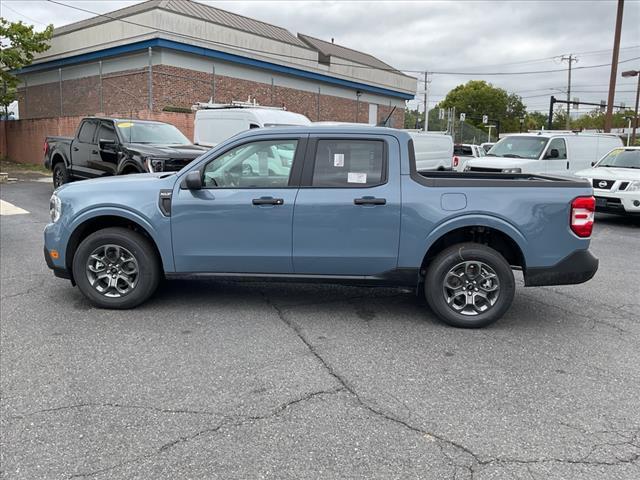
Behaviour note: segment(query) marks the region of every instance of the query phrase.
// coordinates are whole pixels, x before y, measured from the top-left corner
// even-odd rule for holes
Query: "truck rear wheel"
[[[472,243],[461,243],[450,247],[439,253],[429,266],[425,281],[425,293],[428,304],[440,319],[451,326],[463,328],[480,328],[488,325],[501,318],[511,305],[515,291],[515,281],[510,265],[499,252],[482,244]]]
[[[80,290],[94,306],[101,308],[118,309],[126,309],[133,308],[147,300],[157,288],[161,276],[160,262],[152,245],[143,235],[129,229],[117,227],[104,229],[93,233],[81,242],[73,258],[73,276]]]
[[[55,164],[52,172],[54,188],[55,189],[59,187],[64,184],[69,182],[69,176],[68,171],[63,161],[59,161],[59,162]]]

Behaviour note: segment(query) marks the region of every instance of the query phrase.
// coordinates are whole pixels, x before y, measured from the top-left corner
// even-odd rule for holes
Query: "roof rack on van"
[[[278,110],[282,111],[287,110],[283,107],[265,106],[260,105],[256,102],[255,97],[252,102],[250,97],[245,101],[233,101],[230,103],[213,103],[213,99],[210,99],[209,102],[199,102],[195,104],[191,107],[194,111],[198,110],[213,109],[226,109],[249,108],[255,108],[273,110]]]

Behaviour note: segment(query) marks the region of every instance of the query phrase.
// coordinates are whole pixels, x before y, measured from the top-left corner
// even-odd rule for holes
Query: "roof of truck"
[[[153,120],[149,120],[145,119],[112,117],[94,116],[88,116],[82,119],[85,120],[99,120],[119,122],[126,122],[149,123],[162,124],[166,124],[169,122],[164,122]]]

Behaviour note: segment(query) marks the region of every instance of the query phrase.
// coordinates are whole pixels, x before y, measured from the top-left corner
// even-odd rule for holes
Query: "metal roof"
[[[160,9],[200,19],[209,22],[243,31],[304,48],[309,48],[307,44],[302,41],[286,29],[268,23],[253,19],[190,0],[148,0],[148,1],[67,25],[54,29],[54,36],[61,35],[116,19],[120,19],[151,10]]]
[[[395,73],[401,73],[391,66],[371,55],[342,46],[331,42],[327,42],[304,34],[298,33],[298,37],[308,45],[317,50],[323,55],[328,57],[333,56],[364,65],[373,67],[378,69],[391,71]]]

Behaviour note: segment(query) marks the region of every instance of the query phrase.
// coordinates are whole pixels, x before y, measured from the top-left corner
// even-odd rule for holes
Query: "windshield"
[[[161,123],[151,123],[126,121],[128,122],[119,122],[116,124],[122,138],[125,142],[132,143],[156,144],[169,145],[188,145],[191,143],[175,126]]]
[[[606,167],[631,168],[640,169],[640,150],[627,150],[620,148],[622,149],[615,149],[606,155],[597,165],[597,167]]]
[[[513,136],[504,138],[498,142],[491,148],[487,154],[489,156],[509,157],[514,158],[539,159],[542,152],[548,140],[549,139],[537,136]]]

